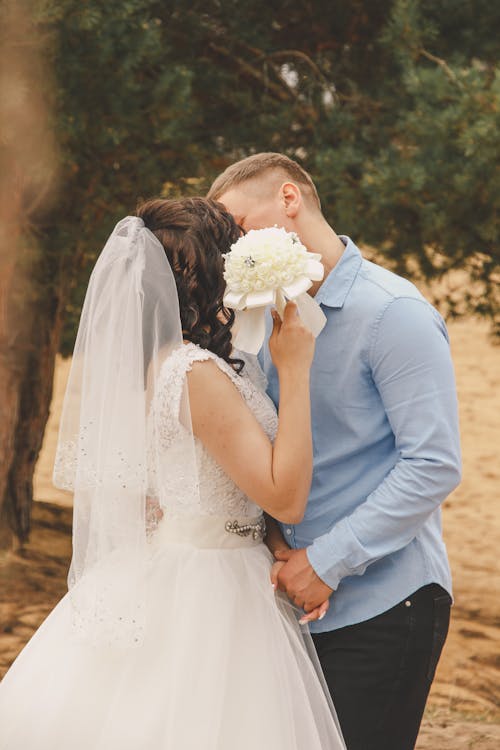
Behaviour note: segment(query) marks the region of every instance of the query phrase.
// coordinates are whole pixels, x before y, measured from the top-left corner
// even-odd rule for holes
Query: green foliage
[[[133,211],[138,198],[160,193],[203,192],[217,173],[233,160],[258,150],[279,150],[301,160],[318,182],[326,214],[334,227],[378,248],[399,271],[433,279],[452,269],[467,268],[478,286],[474,295],[464,288],[461,300],[448,300],[451,313],[463,308],[494,318],[499,315],[494,274],[499,274],[496,223],[499,203],[498,142],[500,102],[497,35],[500,13],[497,5],[481,0],[360,0],[326,3],[315,0],[282,0],[277,4],[258,0],[128,1],[117,4],[98,0],[46,0],[40,6],[40,25],[53,39],[53,64],[57,80],[55,125],[62,151],[61,192],[57,213],[44,226],[45,248],[63,259],[60,282],[70,289],[62,351],[69,351],[91,263],[117,218]]]
[[[348,226],[354,224],[365,241],[380,248],[400,272],[430,279],[439,278],[449,271],[462,269],[466,271],[460,292],[445,301],[451,314],[467,311],[490,316],[499,330],[498,262],[498,209],[500,205],[499,157],[500,95],[500,69],[480,58],[483,40],[478,37],[473,47],[453,50],[453,65],[437,55],[443,45],[449,50],[450,39],[441,43],[437,12],[440,7],[444,23],[449,17],[451,3],[443,2],[433,5],[434,20],[423,19],[422,3],[411,0],[397,2],[379,40],[380,45],[391,52],[394,68],[391,77],[382,77],[375,98],[381,107],[374,120],[363,127],[363,145],[358,136],[347,153],[343,136],[325,152],[318,148],[317,171],[323,174],[324,191],[331,205],[337,203],[337,216],[348,216]],[[474,40],[458,28],[460,43]],[[491,50],[490,34],[484,26],[486,49]],[[342,122],[338,112],[333,112],[332,123]],[[339,163],[335,157],[339,151],[348,159]],[[330,174],[326,176],[325,157],[329,160]],[[350,200],[357,210],[348,212]],[[489,13],[491,22],[498,10]]]

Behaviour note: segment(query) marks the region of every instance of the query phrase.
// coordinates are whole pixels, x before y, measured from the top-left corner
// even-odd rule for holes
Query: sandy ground
[[[500,540],[499,488],[500,484],[499,440],[500,388],[500,347],[491,345],[485,323],[462,321],[449,324],[460,400],[464,463],[463,483],[444,505],[444,528],[455,580],[455,603],[450,633],[432,691],[417,748],[421,750],[495,750],[500,747],[500,571],[498,559]],[[65,591],[65,578],[70,555],[71,510],[68,506],[70,496],[53,488],[50,480],[57,426],[68,363],[59,360],[56,374],[54,403],[35,480],[35,502],[32,540],[23,553],[12,553],[0,562],[1,606],[0,675],[4,672],[35,629]]]

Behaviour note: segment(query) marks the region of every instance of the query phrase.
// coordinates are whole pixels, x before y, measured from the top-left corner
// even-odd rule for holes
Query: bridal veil
[[[179,418],[185,429],[181,466],[178,450],[170,454],[162,444],[161,427],[154,423],[156,413],[148,408],[154,397],[162,364],[172,351],[184,343],[175,280],[163,247],[139,217],[129,216],[119,222],[109,238],[92,272],[83,307],[63,407],[53,478],[55,486],[74,492],[73,553],[68,579],[75,633],[96,642],[120,642],[127,646],[141,643],[144,630],[144,597],[142,573],[148,550],[148,529],[168,506],[169,500],[162,488],[173,484],[162,480],[167,472],[192,485],[191,492],[199,492],[187,389],[184,385]],[[126,578],[127,586],[116,584]],[[122,575],[115,575],[118,565]]]

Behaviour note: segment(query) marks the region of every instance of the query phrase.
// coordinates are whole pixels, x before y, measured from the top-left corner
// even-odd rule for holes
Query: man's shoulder
[[[423,302],[429,304],[425,298],[414,283],[403,277],[378,264],[363,258],[358,275],[358,284],[363,295],[367,302],[375,307],[384,306],[399,298],[408,298],[418,300]]]
[[[382,320],[387,321],[389,325],[394,326],[397,320],[399,330],[408,330],[424,329],[429,332],[429,325],[438,327],[443,335],[447,338],[446,325],[440,313],[424,296],[412,282],[382,266],[363,258],[355,284],[352,289],[349,301],[350,310],[357,319],[358,325],[362,320],[372,333],[378,328]]]

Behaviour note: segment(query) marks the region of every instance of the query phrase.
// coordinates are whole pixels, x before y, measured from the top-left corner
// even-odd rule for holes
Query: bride
[[[281,321],[276,312],[269,346],[280,378],[279,423],[271,402],[247,374],[252,364],[239,359],[230,344],[234,314],[223,307],[223,259],[241,232],[230,215],[214,201],[195,199],[149,201],[115,227],[92,273],[82,313],[63,410],[54,474],[55,485],[74,492],[73,552],[68,591],[23,650],[0,685],[0,750],[338,750],[345,747],[309,638],[288,600],[269,583],[272,558],[265,544],[264,511],[283,522],[298,523],[304,512],[313,468],[308,379],[315,343],[290,302]]]

